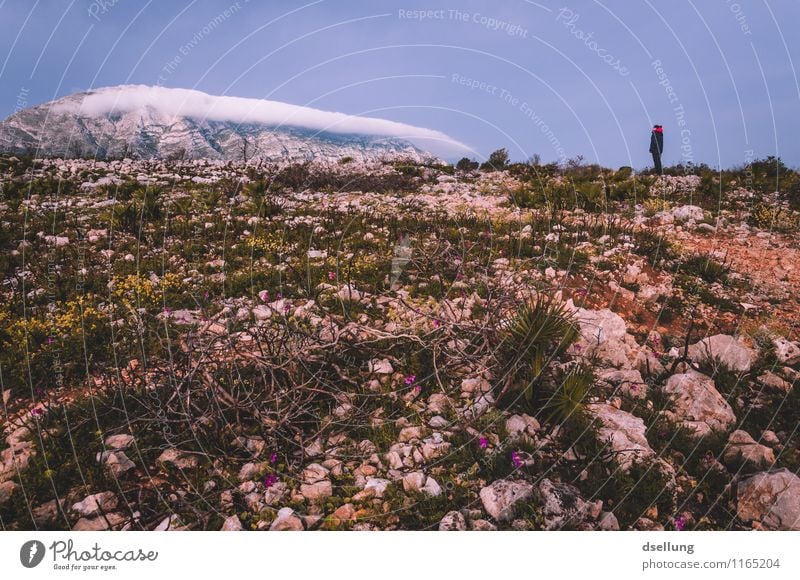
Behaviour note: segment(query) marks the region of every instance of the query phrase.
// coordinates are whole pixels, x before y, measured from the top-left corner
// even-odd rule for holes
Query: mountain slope
[[[0,123],[0,150],[18,153],[33,152],[42,157],[104,157],[217,159],[243,161],[262,160],[295,162],[309,160],[334,162],[346,156],[364,162],[400,157],[419,162],[436,158],[416,145],[426,143],[458,149],[464,147],[440,132],[380,119],[358,117],[266,100],[211,96],[198,91],[129,85],[94,90],[75,94],[18,112]]]

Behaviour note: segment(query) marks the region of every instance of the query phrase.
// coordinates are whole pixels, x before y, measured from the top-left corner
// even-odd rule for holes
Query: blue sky
[[[545,162],[583,155],[586,160],[611,166],[652,164],[648,150],[651,123],[665,126],[665,163],[692,161],[724,166],[741,165],[753,157],[780,155],[790,166],[800,166],[800,83],[800,38],[791,27],[800,20],[800,2],[785,0],[539,0],[459,1],[451,4],[412,0],[344,1],[181,0],[168,2],[120,0],[0,0],[0,116],[87,88],[126,84],[143,84],[196,89],[213,94],[265,98],[329,110],[376,117],[439,130],[474,148],[471,155],[480,159],[502,146],[518,161],[538,153]]]

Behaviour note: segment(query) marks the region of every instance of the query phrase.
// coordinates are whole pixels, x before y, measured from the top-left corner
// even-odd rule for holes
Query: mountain
[[[81,92],[17,112],[0,123],[0,150],[16,153],[34,152],[41,157],[126,157],[143,159],[160,158],[217,159],[243,161],[261,160],[291,162],[310,160],[333,163],[345,157],[364,162],[401,157],[420,162],[435,160],[435,156],[420,147],[429,144],[438,149],[461,150],[464,146],[440,132],[382,119],[354,116],[267,100],[208,95],[199,91],[135,85],[124,85]]]

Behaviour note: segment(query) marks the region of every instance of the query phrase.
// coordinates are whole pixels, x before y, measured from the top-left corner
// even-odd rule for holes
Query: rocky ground
[[[4,158],[0,204],[3,284],[0,300],[0,375],[3,407],[0,452],[0,525],[4,529],[447,530],[800,529],[800,399],[795,385],[800,371],[797,215],[789,200],[795,181],[777,193],[756,168],[716,176],[679,173],[656,178],[594,167],[515,166],[503,171],[454,172],[451,167],[393,164],[328,167],[247,167],[232,163],[52,160],[40,162]]]

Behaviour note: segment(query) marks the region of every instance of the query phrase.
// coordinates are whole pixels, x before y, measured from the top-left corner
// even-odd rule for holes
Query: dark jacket
[[[652,131],[651,136],[650,152],[654,154],[659,154],[660,156],[663,151],[663,130],[654,128]]]

